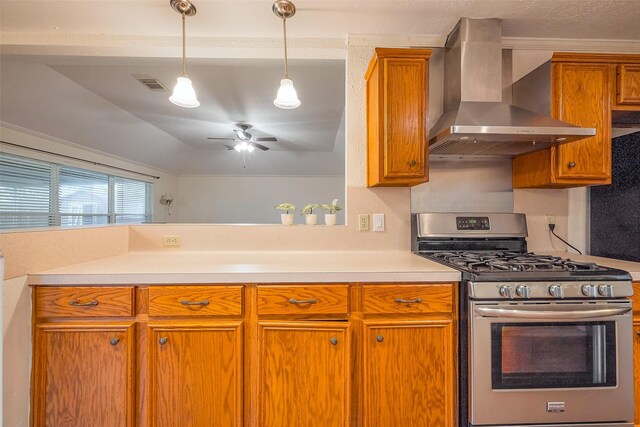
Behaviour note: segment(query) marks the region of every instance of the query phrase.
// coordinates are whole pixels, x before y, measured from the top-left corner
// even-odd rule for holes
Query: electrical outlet
[[[556,219],[555,215],[545,215],[545,230],[550,230],[549,225],[550,224],[556,224]]]
[[[369,231],[369,215],[367,214],[360,214],[358,218],[359,218],[359,231]]]
[[[163,236],[163,245],[166,247],[177,247],[181,245],[181,239],[179,235],[165,235],[167,236]]]

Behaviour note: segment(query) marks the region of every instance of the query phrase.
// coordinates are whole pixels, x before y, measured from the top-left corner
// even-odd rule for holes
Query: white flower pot
[[[324,216],[325,220],[325,224],[329,226],[332,226],[336,224],[337,216],[338,215],[334,213],[332,214],[325,214]]]
[[[305,217],[305,221],[306,225],[316,225],[317,221],[317,214],[306,214]]]
[[[292,225],[294,221],[294,215],[292,214],[288,214],[284,213],[286,214],[281,214],[281,221],[283,225]]]

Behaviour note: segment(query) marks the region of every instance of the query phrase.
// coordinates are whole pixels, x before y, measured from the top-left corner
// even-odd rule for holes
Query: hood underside
[[[502,32],[500,19],[482,19],[462,18],[448,37],[445,46],[445,57],[444,114],[430,131],[430,153],[439,156],[476,156],[480,158],[510,158],[523,153],[545,149],[554,144],[570,142],[595,135],[595,128],[582,128],[503,102],[503,86],[508,88],[512,85],[505,86],[503,80]]]
[[[595,135],[595,129],[579,127],[502,102],[461,102],[458,108],[444,114],[431,131],[430,153],[437,155],[450,156],[468,155],[498,158],[509,158],[524,153],[547,148],[552,144],[569,142]]]

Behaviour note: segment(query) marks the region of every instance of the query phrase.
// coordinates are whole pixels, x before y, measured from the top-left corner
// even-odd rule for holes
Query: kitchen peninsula
[[[215,425],[308,426],[394,425],[424,425],[455,426],[456,388],[456,282],[461,278],[458,272],[407,252],[241,252],[129,253],[30,275],[35,317],[34,333],[33,406],[34,425],[59,424],[71,413],[81,425],[95,417],[114,419],[114,425],[188,426]],[[92,379],[79,387],[71,386],[78,376]],[[417,403],[410,399],[413,394],[426,397]]]

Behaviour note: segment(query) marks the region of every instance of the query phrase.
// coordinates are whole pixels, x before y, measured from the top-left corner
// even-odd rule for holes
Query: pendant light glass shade
[[[177,82],[175,86],[172,94],[169,98],[170,102],[178,106],[188,108],[197,108],[200,104],[193,88],[192,81],[187,77],[186,70],[186,24],[185,22],[186,16],[194,16],[196,13],[195,5],[188,0],[170,0],[171,7],[177,12],[181,14],[182,20],[182,75],[177,78]]]
[[[185,76],[181,76],[177,78],[177,83],[174,88],[172,95],[169,99],[172,103],[181,107],[190,108],[197,108],[200,104],[197,98],[190,79]]]
[[[291,79],[287,78],[283,78],[281,81],[280,86],[278,90],[276,99],[274,101],[274,105],[280,108],[285,109],[294,109],[300,106],[302,104],[298,98],[297,93],[294,87]]]

